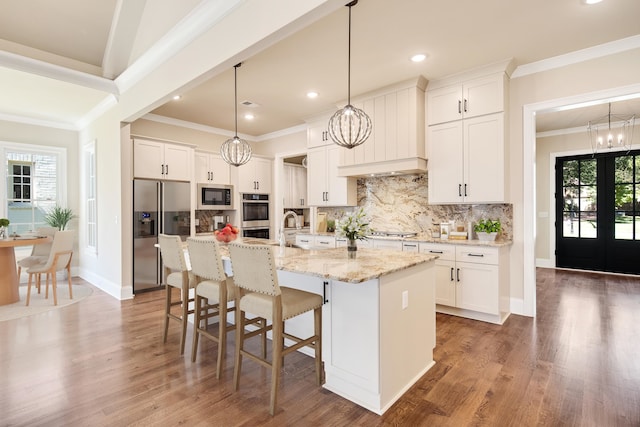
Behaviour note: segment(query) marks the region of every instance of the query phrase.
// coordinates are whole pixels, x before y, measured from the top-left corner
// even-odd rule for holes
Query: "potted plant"
[[[355,258],[356,252],[357,251],[356,240],[365,239],[370,232],[369,221],[362,207],[356,211],[346,215],[341,219],[337,221],[335,225],[336,229],[336,234],[341,237],[346,237],[348,241],[347,247],[349,258]]]
[[[48,211],[44,218],[45,222],[52,227],[56,227],[60,230],[65,230],[66,227],[69,221],[76,217],[75,216],[70,208],[64,208],[57,205],[49,211]]]
[[[494,241],[501,230],[501,224],[499,220],[494,220],[488,219],[486,220],[482,219],[474,226],[474,230],[477,234],[479,240],[484,241]]]
[[[0,218],[0,239],[2,239],[6,238],[7,233],[7,227],[8,227],[10,223],[9,219],[5,218]]]

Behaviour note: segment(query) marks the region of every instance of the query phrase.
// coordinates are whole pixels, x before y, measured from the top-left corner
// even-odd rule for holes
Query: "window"
[[[565,161],[562,165],[563,223],[563,237],[597,238],[597,178],[596,159],[578,159]]]
[[[0,150],[5,166],[5,172],[2,177],[4,183],[3,190],[0,195],[3,202],[2,211],[6,212],[6,216],[10,221],[9,232],[20,234],[46,225],[44,218],[48,210],[58,204],[63,204],[65,176],[64,177],[66,152],[64,148],[49,147],[23,144],[0,143]]]
[[[96,170],[96,145],[95,140],[84,145],[83,149],[84,157],[84,174],[86,223],[86,246],[87,250],[93,253],[97,253],[97,193]]]

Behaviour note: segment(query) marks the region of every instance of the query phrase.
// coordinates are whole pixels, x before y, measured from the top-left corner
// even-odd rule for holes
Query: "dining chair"
[[[188,250],[192,273],[196,276],[194,329],[192,349],[192,362],[196,362],[198,343],[200,335],[218,343],[217,365],[216,374],[217,378],[221,377],[222,366],[226,351],[227,333],[235,328],[235,323],[228,325],[227,320],[227,312],[235,312],[235,307],[229,307],[229,303],[235,300],[236,288],[232,277],[228,277],[225,273],[219,244],[215,238],[209,237],[187,237]],[[207,330],[209,319],[218,316],[218,332],[217,336]]]
[[[28,267],[26,271],[29,275],[27,289],[26,305],[28,306],[30,302],[31,287],[33,276],[36,275],[38,290],[40,287],[40,280],[41,274],[46,274],[47,280],[45,298],[48,298],[49,288],[49,276],[51,276],[54,305],[57,305],[57,281],[56,272],[66,270],[67,274],[70,298],[73,299],[70,265],[73,253],[74,231],[70,230],[64,231],[55,231],[48,258],[43,262]]]
[[[194,313],[194,309],[189,309],[189,304],[195,300],[190,295],[190,290],[195,288],[196,278],[187,266],[185,258],[184,247],[180,237],[176,235],[159,234],[159,243],[163,266],[163,282],[166,292],[163,342],[166,343],[168,334],[169,320],[174,320],[180,322],[181,328],[180,355],[184,354],[188,319],[188,315]],[[178,289],[180,294],[179,300],[174,301],[172,296],[174,288]],[[180,306],[180,314],[174,314],[170,308],[176,306]]]
[[[17,271],[18,281],[20,278],[21,272],[23,268],[26,269],[37,264],[41,264],[47,260],[52,246],[52,240],[50,242],[34,245],[33,245],[31,254],[28,256],[17,261]],[[52,239],[55,233],[59,229],[56,227],[41,227],[36,229],[35,234],[39,236],[46,236]],[[40,280],[36,279],[38,293],[40,293]],[[47,283],[48,281],[48,275],[47,277]]]
[[[230,243],[229,248],[235,283],[237,287],[236,300],[236,316],[234,390],[238,391],[243,357],[247,357],[263,366],[271,368],[270,414],[275,415],[280,377],[284,356],[304,346],[312,347],[315,351],[316,383],[321,386],[324,379],[321,356],[322,296],[312,293],[279,285],[274,255],[270,245],[254,245],[239,243]],[[314,334],[304,339],[286,333],[284,329],[286,320],[313,310],[314,314]],[[272,348],[271,361],[245,350],[244,345],[246,339],[260,332],[264,333],[268,330],[272,330]],[[245,326],[245,316],[247,312],[271,321],[270,325],[264,325],[263,331],[246,331]],[[296,343],[288,347],[285,346],[285,337]]]

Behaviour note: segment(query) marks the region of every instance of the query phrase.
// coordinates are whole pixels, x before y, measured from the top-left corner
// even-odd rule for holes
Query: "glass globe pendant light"
[[[225,141],[222,145],[220,151],[221,156],[226,163],[237,167],[246,164],[251,158],[252,152],[250,144],[246,141],[238,137],[237,132],[237,68],[241,66],[241,63],[234,66],[234,101],[235,123],[235,136],[232,138]]]
[[[348,49],[348,94],[347,105],[343,108],[337,111],[329,120],[328,129],[329,134],[334,143],[340,146],[350,149],[360,145],[365,142],[370,135],[372,130],[372,123],[370,118],[364,111],[353,106],[350,101],[350,84],[351,34],[351,8],[357,4],[359,0],[354,0],[346,5],[349,9]]]

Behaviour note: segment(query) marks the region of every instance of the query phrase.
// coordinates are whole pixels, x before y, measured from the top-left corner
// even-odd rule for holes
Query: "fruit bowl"
[[[234,233],[229,234],[217,233],[215,236],[217,240],[221,242],[228,243],[236,239],[237,238],[237,234],[232,234]]]
[[[239,231],[237,227],[232,226],[231,224],[227,224],[224,228],[215,231],[214,233],[217,240],[221,242],[228,243],[236,239]]]

